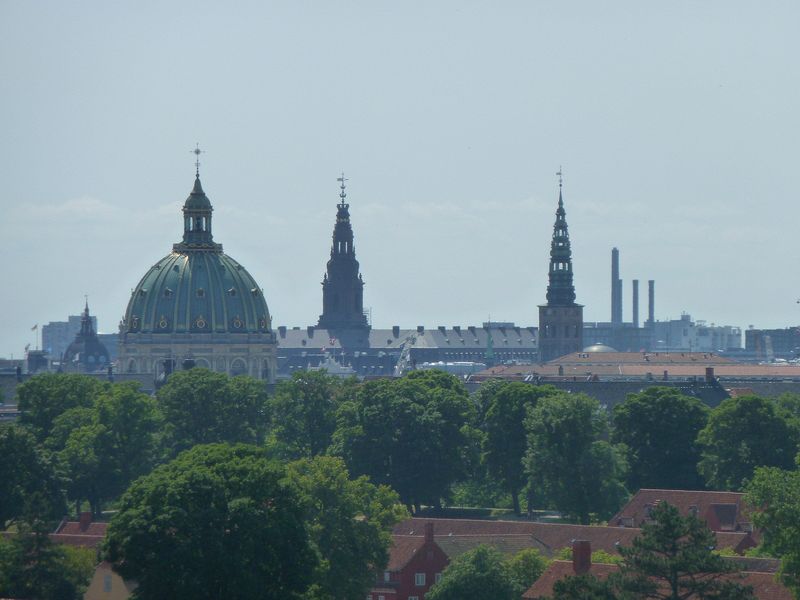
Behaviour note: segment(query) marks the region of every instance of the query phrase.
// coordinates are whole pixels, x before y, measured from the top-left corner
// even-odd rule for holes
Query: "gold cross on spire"
[[[562,168],[560,164],[558,172],[556,172],[557,177],[558,175],[559,187],[561,188],[563,183],[563,179]]]
[[[199,157],[201,153],[204,153],[204,151],[200,150],[198,142],[195,149],[191,150],[192,153],[196,155],[195,165],[196,167],[196,177],[199,177],[199,168],[200,164]]]

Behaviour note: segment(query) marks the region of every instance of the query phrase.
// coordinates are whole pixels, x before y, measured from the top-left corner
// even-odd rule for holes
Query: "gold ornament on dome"
[[[164,315],[162,315],[160,320],[158,324],[159,328],[164,329],[166,329],[168,325],[168,321]]]
[[[233,323],[232,323],[234,328],[239,329],[242,327],[243,323],[238,315],[234,318]]]
[[[198,328],[203,329],[206,327],[207,323],[202,315],[201,315],[196,319],[195,323]]]

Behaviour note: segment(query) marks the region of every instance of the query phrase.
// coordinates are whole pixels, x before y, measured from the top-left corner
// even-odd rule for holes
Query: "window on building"
[[[415,573],[415,585],[418,586],[424,586],[426,582],[426,575],[423,571],[423,573]]]
[[[388,571],[384,571],[384,582],[389,582],[390,580],[390,572]]]
[[[435,574],[435,583],[439,583],[442,577],[442,573],[440,572]]]
[[[409,595],[408,600],[419,600],[419,597],[417,596],[410,596]]]

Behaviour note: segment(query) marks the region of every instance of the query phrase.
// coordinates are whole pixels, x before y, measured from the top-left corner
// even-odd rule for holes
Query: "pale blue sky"
[[[215,207],[215,237],[263,286],[276,325],[313,325],[321,311],[321,280],[328,254],[341,169],[347,173],[356,241],[374,326],[469,325],[492,319],[536,325],[537,305],[544,301],[549,244],[557,195],[556,170],[563,163],[565,200],[573,245],[577,295],[588,320],[610,319],[610,249],[620,247],[626,320],[630,319],[630,278],[657,280],[656,318],[677,318],[683,310],[709,322],[770,328],[800,322],[797,225],[800,82],[797,2],[380,2],[40,2],[0,0],[0,283],[0,355],[20,355],[33,326],[80,312],[85,292],[104,332],[115,330],[133,285],[181,237],[180,205],[192,187],[194,142],[206,150],[201,167],[203,184]]]

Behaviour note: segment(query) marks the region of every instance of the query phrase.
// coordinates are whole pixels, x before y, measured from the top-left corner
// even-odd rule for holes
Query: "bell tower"
[[[539,306],[539,361],[543,363],[567,354],[581,351],[583,347],[583,306],[575,302],[576,297],[573,279],[573,269],[570,243],[562,193],[562,173],[559,169],[559,199],[551,246],[547,293],[547,304]]]
[[[319,319],[317,327],[324,329],[345,329],[368,328],[367,320],[363,310],[363,280],[359,271],[359,264],[355,257],[353,229],[350,222],[349,205],[346,201],[346,191],[344,174],[336,180],[340,182],[340,201],[337,207],[336,223],[333,232],[331,253],[322,283],[323,289],[323,312]]]

